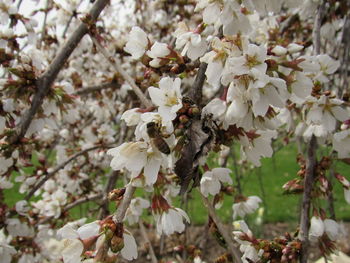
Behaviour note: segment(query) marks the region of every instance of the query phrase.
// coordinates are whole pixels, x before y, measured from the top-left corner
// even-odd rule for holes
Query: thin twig
[[[9,143],[13,144],[19,142],[21,138],[23,138],[26,132],[29,127],[32,120],[39,109],[43,102],[44,98],[48,92],[51,86],[54,82],[58,74],[65,64],[71,54],[75,49],[84,35],[88,33],[88,28],[85,23],[81,22],[77,29],[59,51],[55,58],[47,69],[40,77],[36,82],[37,90],[32,101],[30,109],[25,112],[20,122],[16,127],[14,131],[14,135],[9,138]],[[99,15],[105,7],[109,2],[109,0],[97,0],[89,12],[89,16],[95,21]]]
[[[122,223],[124,219],[126,211],[129,206],[134,193],[136,189],[135,187],[131,185],[131,181],[126,187],[126,191],[125,192],[122,200],[116,211],[113,216],[113,220],[116,224],[118,223]]]
[[[62,34],[62,38],[65,38],[67,32],[72,21],[75,16],[76,18],[77,13],[77,10],[82,2],[81,0],[79,3],[73,11],[68,21],[67,22],[67,23]]]
[[[216,225],[219,231],[225,240],[230,252],[234,258],[234,262],[241,263],[243,263],[242,262],[239,249],[235,246],[233,242],[231,237],[229,235],[230,231],[227,231],[223,224],[217,215],[213,206],[206,197],[205,197],[201,194],[200,194],[204,203],[208,210],[208,212],[210,216]]]
[[[120,86],[118,82],[112,81],[113,82],[103,83],[99,85],[86,87],[87,88],[82,88],[73,93],[73,95],[85,96],[93,92],[100,91],[105,89],[114,88],[120,88]]]
[[[50,2],[52,0],[46,0],[45,10],[44,13],[45,13],[44,15],[44,19],[42,27],[41,38],[39,42],[38,43],[38,49],[40,49],[43,42],[45,38],[46,32],[46,26],[47,18],[49,10]]]
[[[236,155],[234,146],[233,145],[231,149],[230,147],[230,152],[232,156],[234,168],[236,180],[237,182],[237,190],[240,195],[242,194],[241,179],[241,170],[238,169],[239,165],[238,164],[237,156]]]
[[[290,16],[285,20],[281,23],[280,27],[280,31],[282,35],[283,34],[291,27],[291,25],[297,21],[299,17],[299,15],[300,14],[296,13]]]
[[[315,55],[316,55],[320,54],[321,50],[321,35],[320,31],[324,8],[324,4],[323,2],[319,5],[315,19],[314,25],[313,36],[314,54]]]
[[[136,84],[132,77],[121,67],[121,63],[118,58],[115,57],[109,54],[108,52],[99,42],[94,36],[90,35],[93,42],[98,49],[102,54],[114,68],[123,78],[131,87],[144,106],[148,107],[152,107],[152,104],[150,100],[146,97],[142,91]]]
[[[21,5],[23,1],[24,0],[19,0],[18,4],[17,5],[17,10],[19,11]]]
[[[77,206],[87,202],[92,201],[98,200],[103,197],[103,194],[101,193],[99,194],[92,195],[90,196],[84,197],[73,202],[69,204],[63,208],[61,213],[67,212],[69,210]],[[49,216],[51,217],[47,217],[40,221],[39,222],[38,224],[44,224],[48,222],[49,220],[53,218],[53,216]]]
[[[27,200],[29,200],[38,189],[49,179],[60,170],[64,168],[65,166],[78,157],[90,151],[100,148],[107,147],[107,145],[98,145],[91,147],[81,151],[73,155],[64,162],[58,165],[50,172],[45,175],[31,190],[24,199]]]
[[[151,258],[152,263],[157,263],[158,261],[155,254],[154,250],[150,241],[147,234],[142,220],[139,220],[139,226],[143,239],[145,240],[146,244],[148,247]]]
[[[334,205],[333,187],[333,180],[335,177],[335,168],[333,162],[332,165],[330,169],[329,176],[328,175],[329,192],[327,197],[328,205],[328,209],[330,216],[331,219],[335,220],[336,218],[335,210]],[[335,160],[335,158],[332,159]]]
[[[100,210],[99,214],[99,218],[102,219],[109,215],[108,197],[108,193],[114,189],[117,179],[119,175],[119,171],[113,171],[110,175],[107,182],[104,190],[104,194]]]

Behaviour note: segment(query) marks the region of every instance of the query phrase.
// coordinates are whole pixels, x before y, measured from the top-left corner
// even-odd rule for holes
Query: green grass
[[[283,195],[282,187],[284,183],[294,178],[299,168],[296,162],[296,147],[289,145],[274,154],[273,158],[263,158],[261,167],[250,169],[242,175],[241,182],[244,196],[257,195],[263,199],[264,215],[264,222],[284,222],[297,223],[299,216],[300,195]],[[198,191],[195,188],[189,195],[189,201],[187,211],[193,224],[199,225],[207,223],[207,212],[201,201]],[[350,221],[350,205],[345,202],[343,190],[338,182],[334,179],[334,194],[336,214],[337,219]],[[225,222],[230,222],[232,215],[233,196],[225,196],[225,200],[223,205],[217,212]],[[5,202],[11,207],[19,200],[23,199],[23,195],[19,193],[19,183],[16,183],[12,189],[4,190],[5,198]],[[91,202],[79,207],[75,208],[70,211],[70,218],[77,219],[86,216],[86,211],[90,208],[94,208],[95,204]],[[350,166],[339,161],[335,163],[336,171],[348,177],[350,170]],[[218,167],[214,162],[216,157],[213,157],[209,163],[210,168]],[[253,221],[257,214],[253,214],[246,219],[249,221]],[[229,160],[228,166],[234,171],[236,171]],[[180,200],[174,202],[174,206],[180,206]],[[26,167],[26,173],[30,174],[32,170]],[[143,192],[138,190],[135,195],[140,196]],[[231,173],[236,185],[235,173]],[[151,218],[149,215],[145,217],[147,221]],[[122,186],[122,183],[119,179],[118,186]],[[111,211],[114,211],[114,205],[111,205]],[[35,166],[36,161],[35,159],[32,161]],[[327,208],[326,201],[323,208]],[[13,178],[19,174],[13,174]],[[242,168],[237,167],[238,170]]]
[[[274,154],[273,158],[263,158],[261,167],[255,168],[243,175],[241,182],[244,196],[257,195],[263,199],[264,215],[264,222],[297,222],[299,218],[300,195],[284,195],[282,187],[286,182],[294,178],[299,168],[296,159],[296,147],[289,145]],[[341,220],[350,221],[350,206],[344,199],[343,187],[336,181],[334,181],[334,193],[336,217]],[[201,203],[198,192],[194,191],[190,194],[193,199],[189,204],[188,212],[194,224],[202,224],[206,222],[206,210]],[[227,196],[223,205],[217,213],[227,222],[232,218],[232,209],[233,197]],[[346,176],[350,173],[350,166],[338,161],[336,164],[336,171]],[[252,221],[255,216],[254,214],[247,219]],[[327,205],[324,200],[324,208],[327,209]],[[234,171],[233,166],[229,167]],[[235,183],[235,175],[233,177]],[[211,166],[213,169],[215,166]]]

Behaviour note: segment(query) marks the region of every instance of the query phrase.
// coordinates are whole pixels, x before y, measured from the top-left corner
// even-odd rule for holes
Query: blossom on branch
[[[165,77],[160,80],[159,84],[159,88],[153,87],[149,87],[148,90],[153,103],[158,107],[158,111],[164,121],[169,121],[175,119],[176,113],[182,106],[182,97],[180,89],[181,84],[181,80],[179,78],[173,79],[169,77]]]
[[[231,170],[227,168],[215,168],[210,171],[207,171],[204,173],[200,182],[200,190],[202,194],[206,197],[210,194],[214,196],[220,192],[221,187],[221,183],[226,183],[231,184],[233,183],[231,178],[229,175],[231,172]]]

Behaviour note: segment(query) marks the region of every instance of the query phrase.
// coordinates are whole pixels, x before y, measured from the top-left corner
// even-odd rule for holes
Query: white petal
[[[122,250],[121,251],[122,256],[127,260],[132,260],[137,258],[138,257],[138,253],[137,246],[135,239],[132,235],[125,232],[124,232],[123,236],[124,242],[124,246]]]
[[[146,185],[152,185],[156,182],[158,177],[158,173],[160,169],[161,161],[163,161],[159,158],[150,158],[144,168],[144,174],[146,182]]]
[[[344,196],[347,203],[350,204],[350,189],[348,189],[344,188]]]
[[[84,225],[79,228],[78,229],[77,231],[81,239],[86,239],[95,236],[97,236],[99,233],[100,226],[98,222],[96,221]]]
[[[152,101],[155,105],[159,106],[163,105],[165,100],[164,95],[164,93],[158,88],[153,87],[149,87],[148,90],[150,96]]]
[[[336,240],[339,234],[339,226],[337,222],[333,220],[329,219],[325,219],[324,221],[325,231],[329,238],[334,241]]]
[[[324,231],[324,224],[321,218],[313,216],[311,219],[311,223],[309,232],[309,236],[314,237],[321,237],[323,235]]]
[[[62,228],[57,231],[57,235],[61,237],[61,238],[68,239],[74,239],[79,238],[79,234],[78,233],[70,224],[67,224],[62,227]]]
[[[62,251],[63,262],[66,263],[80,263],[81,261],[81,255],[83,251],[83,246],[82,242],[77,239],[65,239],[64,241],[63,239],[64,248]]]
[[[203,21],[207,24],[214,24],[219,17],[220,12],[220,8],[218,4],[214,3],[208,5],[205,9],[203,13]]]
[[[224,183],[232,184],[233,182],[231,177],[230,176],[231,170],[227,168],[215,168],[212,170],[215,177],[220,181]]]
[[[342,121],[346,121],[344,120],[350,119],[349,113],[344,109],[339,106],[334,106],[336,107],[332,107],[332,112],[337,120]]]

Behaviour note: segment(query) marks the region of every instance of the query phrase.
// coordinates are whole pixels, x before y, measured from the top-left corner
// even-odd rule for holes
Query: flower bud
[[[180,122],[183,124],[185,124],[189,122],[189,118],[185,115],[181,115],[179,118]]]
[[[200,109],[198,107],[194,106],[194,107],[189,108],[188,113],[191,117],[200,115]]]
[[[110,244],[110,248],[112,252],[116,253],[120,251],[122,248],[123,250],[124,245],[124,241],[123,237],[119,237],[115,235],[114,235],[111,240]]]
[[[115,201],[120,200],[123,196],[125,192],[125,188],[120,188],[122,189],[115,189],[110,192],[109,191],[108,198],[111,201]]]

